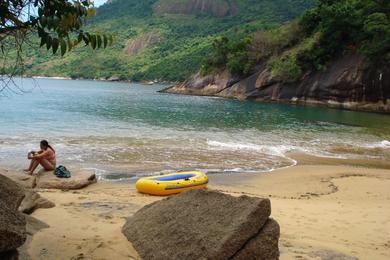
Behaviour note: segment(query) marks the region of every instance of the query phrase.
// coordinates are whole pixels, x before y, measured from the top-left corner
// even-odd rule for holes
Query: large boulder
[[[19,247],[25,242],[26,238],[26,221],[24,216],[19,212],[17,210],[20,204],[24,197],[24,189],[13,181],[2,175],[0,175],[0,253],[14,250]]]
[[[25,174],[17,172],[6,172],[7,176],[16,182],[20,185],[28,189],[34,188],[49,189],[73,190],[77,189],[81,189],[96,182],[97,181],[95,173],[88,171],[71,171],[72,175],[71,178],[59,178],[54,175],[52,171],[48,171],[40,170],[37,174],[32,176]]]
[[[31,259],[31,258],[28,253],[28,249],[29,245],[33,239],[33,235],[40,231],[40,230],[45,228],[49,228],[49,226],[45,223],[29,215],[25,215],[26,221],[27,222],[26,227],[27,238],[25,243],[24,243],[22,247],[18,248],[18,253],[19,259],[27,260]]]
[[[31,190],[26,190],[25,193],[25,197],[21,203],[18,210],[26,214],[30,214],[34,212],[36,210],[40,208],[51,208],[56,207],[54,203],[42,197],[37,193]]]
[[[27,245],[32,239],[32,235],[40,229],[48,227],[46,224],[30,216],[23,214],[24,213],[30,214],[38,208],[47,208],[56,206],[53,203],[43,198],[37,193],[31,190],[30,184],[33,177],[20,174],[13,174],[7,171],[2,170],[1,172],[7,175],[5,176],[0,174],[0,259],[8,260],[19,259],[29,259],[27,251]],[[9,174],[18,181],[11,180],[8,176]]]
[[[4,175],[11,179],[15,182],[21,186],[26,189],[30,189],[35,187],[36,185],[36,178],[37,177],[33,176],[19,172],[11,172],[9,171],[4,174]]]
[[[97,181],[95,173],[87,171],[72,171],[72,178],[59,178],[54,175],[52,171],[48,172],[40,172],[36,177],[36,184],[35,188],[48,189],[53,189],[70,190],[81,189],[94,183]]]
[[[122,230],[125,235],[135,248],[143,259],[271,259],[278,259],[279,253],[278,247],[279,227],[277,223],[269,218],[271,212],[270,201],[266,199],[254,198],[246,196],[236,197],[213,191],[201,190],[192,190],[151,204],[144,207],[127,220]]]
[[[6,204],[9,209],[13,210],[17,210],[20,204],[24,198],[25,197],[25,193],[23,188],[15,182],[7,177],[0,174],[0,202]]]
[[[278,259],[279,257],[278,242],[280,234],[280,228],[278,223],[274,219],[269,219],[259,233],[253,238],[249,240],[241,250],[236,253],[232,259],[241,260],[267,260]]]
[[[0,252],[4,252],[8,251],[13,250],[23,245],[26,239],[26,222],[25,218],[21,213],[16,210],[9,208],[4,202],[0,202]]]
[[[0,190],[1,200],[6,203],[6,205],[14,210],[18,210],[26,214],[32,214],[36,209],[43,208],[51,208],[55,206],[54,203],[42,197],[37,193],[32,190],[36,185],[36,177],[24,174],[6,171],[2,171],[6,176],[0,174]]]

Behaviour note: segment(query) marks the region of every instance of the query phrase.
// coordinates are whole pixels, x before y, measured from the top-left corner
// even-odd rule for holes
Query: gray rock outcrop
[[[270,260],[279,258],[278,242],[280,231],[277,222],[269,218],[271,211],[270,201],[266,199],[254,198],[246,196],[236,197],[213,191],[201,190],[191,190],[151,204],[144,207],[128,219],[122,230],[125,235],[135,248],[143,259],[265,259]]]
[[[181,85],[173,86],[161,91],[167,93],[216,96],[244,100],[250,100],[287,103],[309,105],[315,105],[354,110],[374,112],[390,113],[390,67],[379,64],[367,67],[365,59],[359,55],[347,55],[329,63],[329,65],[325,71],[309,72],[305,74],[296,82],[285,82],[274,77],[267,68],[265,63],[259,65],[255,74],[245,78],[237,79],[225,71],[212,75],[203,76],[199,74],[195,75]]]
[[[123,51],[126,55],[132,56],[137,54],[144,49],[160,41],[161,37],[160,33],[156,32],[148,32],[143,35],[133,40],[130,40],[126,45]]]

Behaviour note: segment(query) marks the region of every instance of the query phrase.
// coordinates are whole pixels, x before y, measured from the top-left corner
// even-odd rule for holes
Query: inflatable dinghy
[[[181,172],[169,174],[147,177],[140,178],[136,183],[136,187],[139,192],[147,194],[163,196],[168,195],[179,193],[186,190],[195,189],[201,189],[206,188],[208,183],[208,179],[207,175],[201,172],[197,171],[192,171],[190,172]]]

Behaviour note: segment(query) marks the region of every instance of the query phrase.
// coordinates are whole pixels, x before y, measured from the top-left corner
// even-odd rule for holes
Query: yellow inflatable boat
[[[153,195],[157,195],[161,196],[179,193],[186,190],[195,189],[199,189],[206,188],[208,183],[208,179],[207,175],[201,172],[195,171],[189,172],[181,172],[170,174],[148,177],[140,178],[136,183],[136,187],[139,192]]]

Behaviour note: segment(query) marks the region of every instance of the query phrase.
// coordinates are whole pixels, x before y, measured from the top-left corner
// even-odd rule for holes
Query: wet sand
[[[211,175],[210,189],[217,190],[237,196],[242,195],[270,197],[272,205],[272,217],[278,221],[281,227],[280,250],[282,259],[333,259],[390,259],[390,171],[388,163],[361,162],[316,158],[299,155],[295,155],[300,163],[296,166],[264,174],[245,174]],[[139,194],[131,183],[124,184],[100,182],[85,189],[77,191],[63,191],[41,190],[40,194],[56,203],[56,207],[51,209],[38,209],[33,216],[47,223],[50,227],[41,231],[34,236],[28,251],[33,259],[139,259],[137,253],[121,232],[125,217],[130,216],[143,206],[162,198]]]

